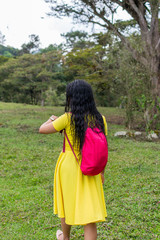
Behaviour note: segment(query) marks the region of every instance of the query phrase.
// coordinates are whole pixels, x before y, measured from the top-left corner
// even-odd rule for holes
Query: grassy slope
[[[59,219],[54,215],[52,210],[53,206],[52,200],[53,196],[53,180],[55,164],[62,147],[63,138],[60,134],[50,135],[42,135],[38,134],[38,128],[52,113],[56,115],[63,113],[63,108],[51,107],[42,108],[37,106],[31,106],[20,104],[0,103],[0,133],[0,187],[1,227],[0,231],[1,239],[9,240],[12,239],[24,239],[28,240],[55,239],[55,233],[59,226]],[[154,239],[159,239],[160,231],[160,222],[158,218],[158,210],[160,203],[158,198],[159,170],[160,147],[158,143],[142,142],[126,139],[118,139],[113,137],[115,131],[124,129],[124,126],[113,125],[109,124],[109,161],[105,175],[105,183],[104,187],[108,216],[107,221],[98,225],[98,240],[111,239],[141,239],[145,240]],[[72,232],[72,240],[83,239],[83,227],[73,227]],[[106,108],[99,109],[104,115],[109,116],[118,114],[122,116],[123,112],[116,109]]]

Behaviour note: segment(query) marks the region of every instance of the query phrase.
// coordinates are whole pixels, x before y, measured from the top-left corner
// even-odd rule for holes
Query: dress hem
[[[89,220],[86,222],[82,222],[72,223],[65,220],[65,223],[68,225],[74,225],[72,226],[76,225],[74,226],[79,225],[86,225],[90,223],[94,223],[105,222],[107,217],[107,215],[104,217],[106,218],[94,220]],[[59,217],[57,218],[65,218],[65,216],[61,216],[56,213],[53,213]]]

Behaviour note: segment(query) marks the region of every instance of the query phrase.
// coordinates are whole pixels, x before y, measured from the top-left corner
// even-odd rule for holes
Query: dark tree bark
[[[65,16],[72,16],[76,22],[89,23],[97,24],[108,30],[111,30],[115,35],[119,37],[121,41],[124,45],[131,53],[134,59],[144,65],[144,66],[150,74],[151,87],[151,91],[152,97],[155,103],[155,107],[153,107],[153,114],[155,114],[157,110],[156,105],[160,96],[160,20],[158,15],[160,11],[160,0],[95,0],[77,0],[71,1],[70,5],[65,3],[65,1],[44,0],[51,4],[51,13],[48,14],[58,17]],[[129,40],[113,21],[109,19],[109,15],[114,13],[118,7],[120,7],[127,12],[136,23],[137,27],[138,26],[142,41],[143,51],[139,51],[133,47]]]

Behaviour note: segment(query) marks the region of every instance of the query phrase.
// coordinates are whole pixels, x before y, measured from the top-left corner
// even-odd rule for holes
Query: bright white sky
[[[49,4],[46,4],[44,0],[0,0],[0,30],[6,39],[5,45],[8,45],[13,47],[20,48],[23,43],[29,42],[29,35],[34,34],[39,35],[41,44],[41,48],[47,47],[50,44],[55,44],[53,43],[60,44],[64,39],[59,34],[64,33],[74,30],[85,30],[85,27],[81,25],[72,25],[72,19],[67,18],[59,19],[52,17],[46,16],[46,13],[50,11]],[[124,15],[124,12],[121,14]]]

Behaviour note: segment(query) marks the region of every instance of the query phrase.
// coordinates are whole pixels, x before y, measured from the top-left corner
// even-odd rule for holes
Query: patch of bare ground
[[[125,123],[125,117],[120,116],[116,115],[110,115],[106,117],[107,123],[109,123],[117,125],[124,125]]]
[[[111,114],[109,115],[107,115],[106,118],[107,123],[118,125],[125,125],[126,127],[126,117],[124,116],[117,115]],[[133,121],[130,127],[130,129],[138,131],[145,131],[145,125],[143,120],[141,116],[139,115],[140,116],[136,116]]]

